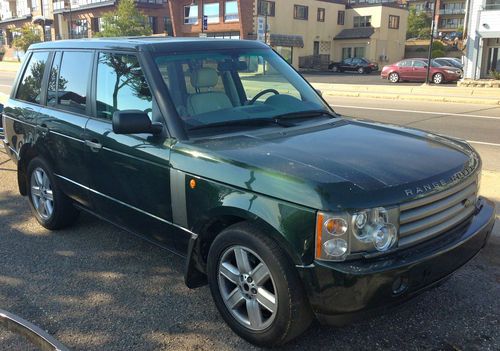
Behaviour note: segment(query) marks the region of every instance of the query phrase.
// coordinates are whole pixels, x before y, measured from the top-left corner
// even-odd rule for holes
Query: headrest
[[[201,68],[192,72],[191,77],[191,84],[195,89],[202,88],[207,88],[216,86],[218,82],[218,74],[216,70],[212,68]]]

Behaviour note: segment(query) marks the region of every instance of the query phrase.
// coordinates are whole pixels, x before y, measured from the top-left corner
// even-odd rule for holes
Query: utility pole
[[[434,37],[434,33],[436,25],[435,20],[436,14],[437,0],[434,0],[433,13],[432,17],[431,30],[431,35],[429,47],[428,52],[428,57],[427,68],[425,84],[429,84],[429,79],[432,56],[432,48]]]

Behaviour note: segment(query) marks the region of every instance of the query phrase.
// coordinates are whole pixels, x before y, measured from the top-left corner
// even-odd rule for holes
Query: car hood
[[[290,128],[267,133],[263,132],[201,140],[190,143],[179,143],[173,146],[171,160],[173,167],[194,174],[237,187],[317,209],[330,210],[355,208],[395,204],[438,191],[450,186],[473,173],[480,165],[480,158],[467,144],[413,129],[344,119],[337,119],[323,124],[301,128]]]

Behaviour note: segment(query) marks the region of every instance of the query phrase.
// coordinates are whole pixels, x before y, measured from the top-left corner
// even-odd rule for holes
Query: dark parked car
[[[454,67],[460,70],[460,78],[464,77],[463,76],[463,65],[456,60],[447,58],[436,58],[432,61],[442,66]]]
[[[315,316],[324,323],[342,324],[389,306],[398,304],[441,282],[476,255],[485,246],[494,225],[494,203],[478,195],[481,166],[480,155],[466,142],[411,129],[349,119],[337,115],[317,93],[290,65],[266,45],[258,42],[210,39],[124,38],[45,42],[31,46],[3,112],[5,132],[4,147],[17,166],[20,193],[28,198],[34,216],[44,228],[57,229],[71,225],[83,210],[146,238],[186,258],[185,281],[191,289],[208,283],[215,303],[225,321],[238,335],[255,344],[269,346],[286,343],[306,330]]]
[[[387,79],[393,83],[397,83],[401,81],[407,81],[424,82],[427,74],[428,59],[406,59],[391,65],[384,66],[381,72],[381,79]],[[454,82],[459,80],[462,74],[461,70],[457,68],[448,66],[443,66],[431,59],[431,65],[429,75],[431,81],[436,84],[440,84],[448,82]]]
[[[347,58],[339,62],[331,62],[328,68],[334,72],[354,71],[361,74],[365,73],[368,74],[374,71],[378,71],[379,68],[377,63],[373,63],[368,60],[364,58]]]

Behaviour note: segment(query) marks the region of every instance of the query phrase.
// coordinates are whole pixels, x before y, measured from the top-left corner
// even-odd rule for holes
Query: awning
[[[304,41],[302,36],[301,35],[297,35],[275,34],[270,34],[270,45],[273,46],[295,47],[298,47],[303,48],[304,46]]]
[[[338,35],[334,37],[334,40],[357,39],[366,39],[370,38],[373,34],[374,32],[374,28],[372,27],[360,27],[358,28],[343,29]]]
[[[34,16],[32,19],[32,23],[40,25],[51,25],[53,22],[53,20],[39,15],[40,16]]]

